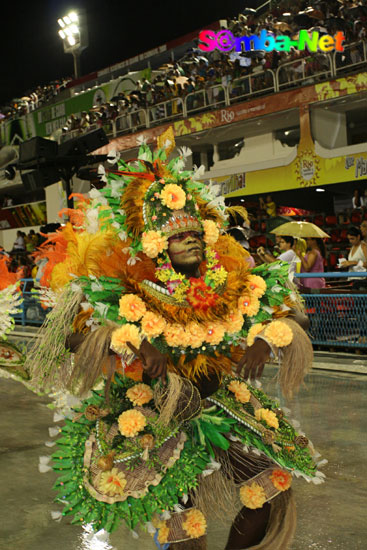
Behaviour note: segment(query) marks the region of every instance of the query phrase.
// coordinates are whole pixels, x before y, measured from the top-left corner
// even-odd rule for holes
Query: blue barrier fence
[[[367,348],[367,286],[364,294],[362,290],[356,290],[352,288],[338,291],[334,288],[314,289],[306,294],[301,291],[305,304],[305,309],[310,321],[310,327],[309,331],[313,344],[323,346],[332,347]],[[350,279],[363,281],[367,276],[367,272],[330,272],[328,273],[300,273],[295,275],[297,279],[323,277],[327,279],[338,279],[341,284],[351,283]]]
[[[21,312],[13,316],[15,321],[23,326],[27,325],[40,326],[43,322],[50,309],[44,309],[41,305],[40,298],[40,294],[37,288],[34,287],[34,280],[30,277],[25,279],[21,279],[20,284],[21,292],[23,297],[23,301],[21,305]]]
[[[310,327],[309,331],[313,344],[328,347],[367,348],[367,291],[343,290],[337,291],[333,288],[313,290],[309,293],[301,293],[305,306],[306,312],[310,320]],[[14,316],[16,322],[25,325],[41,326],[50,309],[45,309],[41,306],[39,291],[35,288],[33,279],[21,279],[21,286],[23,301],[20,313]],[[351,278],[367,280],[367,272],[331,272],[329,273],[299,273],[294,276],[299,279],[306,278],[323,277],[328,280],[332,279],[345,280]]]

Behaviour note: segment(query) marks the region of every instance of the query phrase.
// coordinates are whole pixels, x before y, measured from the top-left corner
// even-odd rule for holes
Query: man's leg
[[[243,507],[233,522],[229,535],[228,541],[226,546],[226,550],[242,550],[253,546],[260,543],[264,539],[270,515],[270,504],[266,503],[262,508],[253,510]]]

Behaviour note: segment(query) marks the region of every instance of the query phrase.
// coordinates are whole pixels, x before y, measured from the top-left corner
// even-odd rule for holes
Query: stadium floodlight
[[[88,37],[85,10],[79,10],[79,13],[72,11],[58,20],[59,27],[61,27],[58,32],[59,35],[63,41],[64,51],[66,53],[70,53],[73,55],[74,63],[74,78],[80,78],[80,57],[81,53],[88,45]]]

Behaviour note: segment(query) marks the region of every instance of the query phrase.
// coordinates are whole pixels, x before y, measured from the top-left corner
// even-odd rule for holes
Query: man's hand
[[[269,345],[263,339],[257,339],[253,345],[247,348],[242,358],[238,363],[236,371],[238,376],[242,375],[245,380],[249,379],[254,380],[260,378],[263,372],[264,366],[268,360],[271,352]]]
[[[139,357],[142,362],[143,369],[147,373],[150,378],[156,378],[161,377],[163,385],[165,381],[167,373],[167,358],[162,353],[146,340],[144,340],[140,346],[139,350],[130,343],[127,344],[130,349]]]

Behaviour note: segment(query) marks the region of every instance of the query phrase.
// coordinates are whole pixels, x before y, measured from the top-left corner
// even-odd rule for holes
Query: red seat
[[[342,241],[347,241],[348,239],[347,234],[348,236],[348,231],[347,229],[343,229],[340,233],[340,237]]]
[[[336,253],[330,253],[329,258],[329,262],[330,268],[334,268],[337,264],[338,258]]]
[[[360,224],[362,220],[362,217],[360,213],[359,212],[355,212],[351,214],[351,223],[356,224]]]
[[[313,223],[316,225],[318,225],[320,228],[323,224],[323,216],[319,215],[320,216],[315,216]]]
[[[337,219],[335,215],[329,215],[325,217],[325,221],[326,225],[331,226],[333,226],[337,224]]]
[[[336,243],[341,241],[341,238],[338,230],[335,229],[330,232],[331,242]]]

